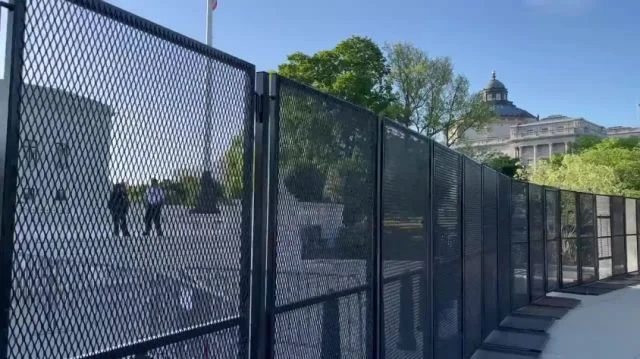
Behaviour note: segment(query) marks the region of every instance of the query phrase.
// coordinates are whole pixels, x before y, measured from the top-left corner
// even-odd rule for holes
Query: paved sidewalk
[[[589,296],[560,293],[550,293],[549,295],[581,299],[582,303],[563,318],[555,322],[549,331],[550,338],[541,358],[550,359],[640,359],[640,285],[622,289],[606,294],[598,296]]]

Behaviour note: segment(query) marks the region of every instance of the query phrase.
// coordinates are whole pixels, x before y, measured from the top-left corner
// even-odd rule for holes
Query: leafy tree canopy
[[[487,159],[482,162],[493,169],[510,177],[516,177],[519,172],[523,169],[523,167],[520,162],[519,159],[508,156],[501,153],[496,153],[489,155]]]
[[[422,50],[408,43],[397,43],[385,46],[390,68],[389,77],[392,84],[397,101],[389,114],[400,123],[414,127],[417,131],[430,137],[438,135],[443,136],[445,146],[451,146],[459,142],[467,130],[485,128],[496,120],[495,114],[487,103],[483,101],[480,93],[470,93],[469,82],[466,77],[455,73],[450,59],[446,57],[431,58]]]
[[[640,146],[638,146],[638,139],[603,139],[596,144],[580,150],[580,152],[561,156],[554,156],[550,161],[542,161],[534,166],[529,171],[528,178],[531,182],[546,185],[572,190],[606,194],[640,197]]]
[[[355,36],[338,43],[333,49],[320,51],[312,55],[297,52],[288,56],[287,62],[279,66],[278,73],[283,76],[312,86],[320,90],[350,102],[364,107],[376,113],[381,113],[387,110],[394,101],[390,84],[387,78],[389,70],[383,52],[370,38]]]

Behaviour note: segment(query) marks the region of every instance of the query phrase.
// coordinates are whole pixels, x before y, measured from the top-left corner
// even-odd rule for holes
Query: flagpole
[[[205,123],[205,135],[204,170],[209,172],[212,170],[211,157],[212,123],[211,95],[212,91],[212,76],[211,61],[207,60],[206,79],[206,92]],[[211,4],[211,0],[205,0],[207,13],[206,22],[206,44],[209,46],[213,46],[213,10]]]
[[[200,192],[196,206],[194,209],[195,213],[205,213],[210,214],[219,212],[216,201],[215,184],[212,172],[212,122],[213,113],[212,109],[213,79],[213,60],[207,57],[205,72],[205,100],[203,158],[203,165],[202,174],[200,182]],[[211,47],[213,43],[213,12],[217,4],[217,0],[205,0],[206,6],[206,44]]]

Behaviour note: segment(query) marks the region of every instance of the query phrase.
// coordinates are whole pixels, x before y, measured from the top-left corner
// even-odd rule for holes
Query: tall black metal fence
[[[254,66],[97,0],[20,0],[3,4],[8,22],[7,63],[1,82],[2,196],[0,231],[1,356],[12,358],[86,357],[219,358],[468,358],[506,315],[553,290],[637,270],[640,204],[637,200],[563,191],[512,180],[392,121],[282,77],[255,72]]]

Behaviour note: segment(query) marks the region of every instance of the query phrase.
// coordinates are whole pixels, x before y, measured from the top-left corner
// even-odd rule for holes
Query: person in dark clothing
[[[109,199],[108,206],[112,216],[113,222],[113,232],[114,236],[119,236],[121,231],[126,238],[130,236],[127,225],[127,216],[130,202],[129,201],[126,185],[123,183],[119,183],[114,185]]]
[[[161,210],[165,200],[164,191],[158,186],[158,182],[155,178],[151,180],[151,187],[146,191],[145,198],[146,207],[145,222],[145,230],[144,235],[148,236],[151,230],[151,225],[153,221],[157,235],[159,236],[164,236],[161,227]]]

